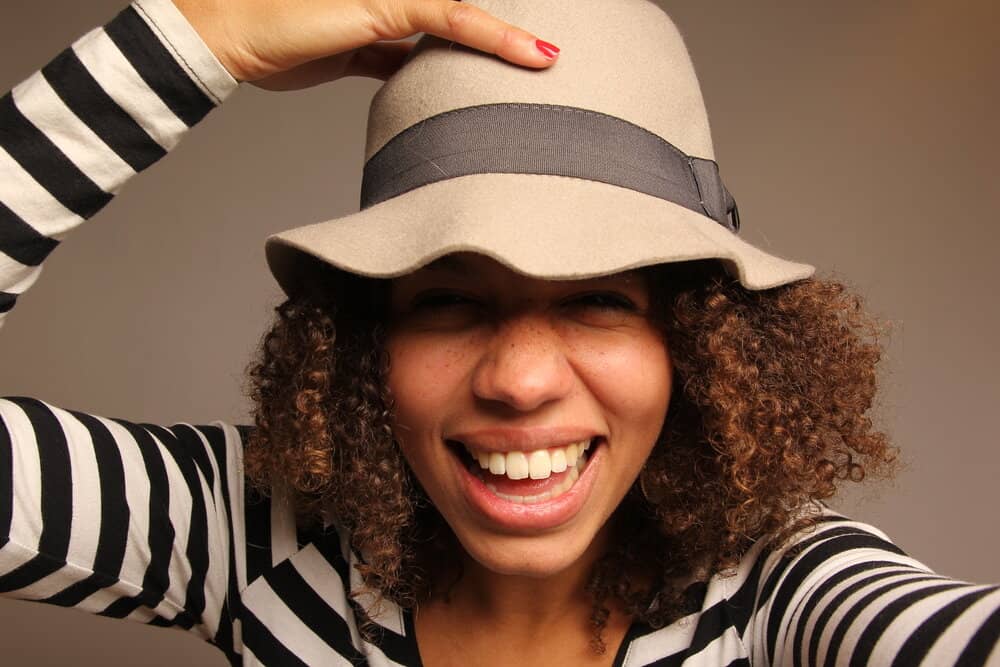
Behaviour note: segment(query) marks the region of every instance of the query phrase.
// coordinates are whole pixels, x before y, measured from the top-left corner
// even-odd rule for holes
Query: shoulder
[[[733,599],[745,604],[752,604],[754,610],[779,611],[796,596],[829,582],[834,575],[841,577],[883,567],[903,567],[926,572],[932,570],[908,555],[892,541],[885,532],[871,524],[848,517],[824,505],[818,505],[802,510],[794,519],[807,519],[809,524],[781,540],[761,540],[746,553],[733,576],[727,578],[727,587]]]
[[[893,599],[894,595],[882,595],[891,588],[905,582],[931,582],[942,578],[925,565],[909,556],[880,529],[868,523],[852,519],[825,506],[818,506],[806,511],[813,524],[796,532],[780,543],[763,541],[748,552],[728,586],[730,594],[728,603],[750,654],[764,663],[788,649],[798,654],[805,644],[817,651],[818,643],[811,639],[810,628],[839,627],[845,618],[852,619],[877,598]]]

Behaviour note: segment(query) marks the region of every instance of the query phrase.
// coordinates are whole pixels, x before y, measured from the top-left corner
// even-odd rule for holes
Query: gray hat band
[[[498,103],[468,107],[441,113],[416,123],[393,137],[365,164],[361,192],[361,210],[427,184],[465,175],[487,173],[513,173],[558,175],[592,180],[624,187],[669,201],[707,216],[735,233],[739,228],[739,216],[734,199],[722,182],[716,162],[688,155],[659,136],[621,118],[581,108],[548,104]]]

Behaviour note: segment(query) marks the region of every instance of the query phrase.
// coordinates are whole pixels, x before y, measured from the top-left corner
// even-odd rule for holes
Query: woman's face
[[[546,281],[521,275],[484,256],[467,253],[446,256],[415,272],[392,281],[388,349],[391,361],[389,383],[395,402],[394,433],[417,478],[471,557],[493,572],[540,577],[558,573],[579,560],[638,475],[662,427],[671,392],[671,365],[664,339],[650,317],[650,289],[637,271],[581,281]]]

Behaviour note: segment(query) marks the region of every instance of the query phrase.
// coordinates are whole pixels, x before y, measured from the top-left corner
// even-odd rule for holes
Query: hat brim
[[[708,217],[662,199],[618,186],[572,177],[515,173],[488,173],[451,178],[420,187],[353,214],[275,234],[266,240],[266,256],[270,269],[286,295],[295,293],[316,267],[304,254],[345,271],[369,277],[389,278],[409,273],[441,256],[457,251],[483,253],[522,274],[545,279],[582,279],[660,263],[715,258],[749,290],[765,289],[805,278],[815,273],[814,267],[765,253]]]

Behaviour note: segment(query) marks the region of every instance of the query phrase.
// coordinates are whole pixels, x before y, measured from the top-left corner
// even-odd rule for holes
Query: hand
[[[401,40],[422,31],[496,55],[516,64],[540,68],[554,63],[535,46],[535,36],[500,20],[476,6],[450,0],[172,0],[234,78],[271,90],[299,89],[351,75],[386,79],[399,68],[412,46],[410,42],[385,42],[381,40]]]

